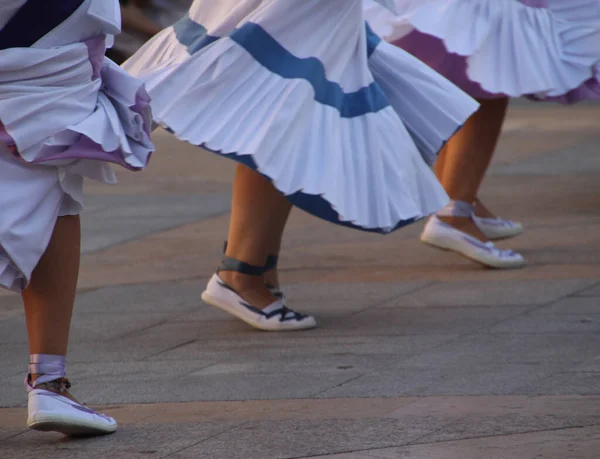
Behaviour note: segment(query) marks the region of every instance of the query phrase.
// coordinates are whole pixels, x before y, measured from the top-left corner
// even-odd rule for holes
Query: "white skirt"
[[[327,221],[369,231],[388,232],[434,212],[447,202],[447,196],[429,167],[442,145],[477,108],[477,103],[412,56],[384,42],[365,27],[360,0],[244,0],[196,0],[187,16],[152,39],[123,66],[126,70],[145,81],[151,97],[155,121],[183,140],[243,163],[263,174],[295,205]]]
[[[150,140],[151,116],[148,97],[141,83],[104,57],[106,35],[119,30],[119,2],[102,0],[68,1],[76,9],[56,27],[26,47],[7,47],[3,39],[12,44],[16,39],[0,33],[0,286],[19,292],[27,286],[32,272],[46,248],[58,216],[78,214],[82,209],[82,190],[84,177],[108,183],[116,183],[110,162],[136,171],[145,167],[153,147]],[[0,10],[0,32],[6,27],[18,30],[28,24],[15,23],[27,19],[14,11]],[[38,16],[36,24],[41,29],[46,18]]]
[[[464,74],[488,93],[516,97],[527,95],[541,99],[561,97],[585,85],[599,85],[600,71],[600,0],[394,0],[398,14],[394,15],[372,0],[364,0],[365,16],[371,27],[388,42],[395,42],[399,47],[409,46],[412,53],[427,62],[464,88],[469,85],[462,82]],[[412,37],[410,46],[403,38],[414,31],[439,39],[444,45],[446,52],[466,58],[466,70],[433,51],[431,41],[425,41],[419,46],[419,36]],[[482,98],[486,94],[475,94]]]
[[[28,164],[13,155],[4,144],[0,145],[0,286],[20,293],[28,284],[33,270],[46,249],[58,216],[80,214],[83,200],[83,179],[81,175],[70,173],[68,168],[54,167]]]

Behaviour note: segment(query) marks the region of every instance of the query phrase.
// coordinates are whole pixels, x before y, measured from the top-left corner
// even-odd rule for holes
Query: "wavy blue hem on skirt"
[[[299,191],[290,195],[284,195],[292,205],[299,208],[312,215],[329,222],[345,227],[371,233],[381,234],[385,235],[418,221],[421,218],[414,218],[398,222],[394,228],[388,230],[381,228],[366,228],[347,221],[342,221],[339,215],[333,208],[330,202],[321,196]],[[212,150],[204,144],[195,145],[215,154],[231,159],[252,169],[273,183],[272,178],[260,172],[251,155],[242,155],[235,153],[225,153],[220,151]],[[176,135],[174,131],[167,127],[161,126],[171,134]]]
[[[320,195],[310,194],[298,191],[290,195],[284,195],[292,205],[301,209],[310,214],[327,221],[342,226],[371,233],[386,234],[418,221],[414,218],[407,220],[400,221],[394,228],[387,230],[380,228],[365,228],[348,221],[342,221],[339,215],[333,208],[330,202]],[[224,153],[210,149],[205,145],[198,145],[201,147],[220,156],[229,158],[254,170],[266,178],[273,183],[271,178],[260,172],[251,155],[240,155],[236,153]]]

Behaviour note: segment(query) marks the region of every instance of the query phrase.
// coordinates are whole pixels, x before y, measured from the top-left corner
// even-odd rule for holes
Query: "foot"
[[[279,255],[273,254],[267,256],[266,262],[264,268],[264,284],[274,298],[282,300],[285,304],[285,296],[280,287],[278,272],[278,265]],[[225,255],[228,247],[228,241],[225,241],[223,247],[223,255]],[[225,279],[229,285],[235,285],[235,280],[233,279]],[[239,292],[244,288],[240,285],[237,290]],[[253,286],[247,290],[254,290]]]
[[[438,214],[437,218],[441,221],[449,225],[457,230],[470,236],[484,243],[489,241],[485,234],[480,230],[471,217],[453,216],[439,216]]]
[[[278,275],[278,269],[275,268],[265,272],[264,276],[265,286],[274,297],[281,300],[285,303],[285,296],[282,290],[281,291]]]
[[[481,202],[481,201],[478,197],[475,201],[474,208],[474,215],[481,218],[492,218],[490,219],[497,218],[497,217],[485,204]]]
[[[472,221],[468,224],[469,217],[439,217],[434,215],[429,219],[421,236],[422,241],[436,248],[454,251],[466,257],[487,267],[499,269],[512,269],[524,266],[525,260],[521,255],[511,250],[501,250],[485,237]]]
[[[65,377],[57,380],[41,384],[29,391],[28,406],[28,417],[27,424],[32,430],[47,431],[55,431],[70,436],[93,436],[109,434],[117,431],[117,422],[112,418],[96,412],[78,402],[67,390],[70,384]]]
[[[495,215],[477,198],[475,208],[475,213],[473,219],[475,223],[482,233],[490,240],[497,240],[511,238],[517,236],[523,232],[524,228],[521,223],[500,218]]]
[[[213,275],[202,295],[202,299],[208,304],[219,308],[237,317],[255,328],[267,331],[285,331],[304,330],[313,328],[317,325],[314,317],[300,314],[286,307],[282,300],[276,299],[265,286],[263,276],[254,279],[261,285],[256,285],[254,290],[247,290],[239,291],[223,279],[234,276],[229,275],[238,273],[221,272]]]
[[[223,282],[235,290],[236,293],[242,297],[248,302],[259,309],[264,309],[279,299],[272,292],[267,285],[263,276],[252,276],[233,271],[220,271],[219,276]]]

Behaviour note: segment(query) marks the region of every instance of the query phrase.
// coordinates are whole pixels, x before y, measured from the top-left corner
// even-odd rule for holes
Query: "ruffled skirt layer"
[[[0,51],[0,286],[19,292],[27,286],[32,272],[45,250],[59,216],[77,214],[82,210],[82,190],[84,177],[114,184],[115,178],[109,164],[114,163],[135,171],[145,167],[153,147],[150,138],[151,116],[148,96],[141,83],[104,57],[104,35],[86,42],[50,48],[11,48]]]
[[[364,26],[361,1],[355,0],[308,0],[300,3],[290,0],[222,0],[217,6],[211,0],[196,0],[188,16],[150,41],[123,66],[144,81],[152,98],[155,121],[181,139],[247,165],[267,177],[295,205],[327,221],[368,231],[389,232],[434,212],[448,200],[430,167],[443,144],[476,109],[477,104],[445,79],[405,52],[383,42]]]
[[[554,100],[565,103],[600,98],[600,2],[594,0],[395,0],[399,15],[395,16],[370,0],[364,2],[366,17],[372,27],[387,40],[416,56],[476,98],[511,97],[528,96],[537,100]]]

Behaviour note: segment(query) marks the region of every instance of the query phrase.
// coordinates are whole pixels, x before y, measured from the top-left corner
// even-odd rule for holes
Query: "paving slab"
[[[23,314],[23,305],[21,300],[16,294],[11,296],[4,296],[0,297],[0,323],[5,320],[14,318],[19,316]]]
[[[538,309],[535,311],[541,314],[560,314],[566,317],[573,315],[575,316],[586,315],[594,316],[600,312],[600,299],[589,294],[592,290],[587,289],[572,296],[567,297],[556,302]]]
[[[122,430],[107,438],[85,439],[66,439],[59,434],[40,435],[36,432],[26,432],[4,440],[1,445],[3,458],[17,458],[22,457],[22,448],[26,443],[28,457],[51,457],[55,455],[68,459],[86,457],[99,458],[116,457],[120,459],[158,457],[167,457],[232,428],[239,423],[225,422],[205,422],[201,423],[170,425],[162,429],[151,429],[133,426]]]
[[[377,356],[381,356],[389,362],[399,359],[403,359],[436,347],[454,339],[457,335],[444,334],[421,336],[387,336],[383,335],[357,336],[346,335],[342,336],[330,335],[326,330],[317,335],[316,330],[313,336],[306,334],[302,336],[286,338],[280,335],[256,335],[243,328],[238,335],[244,337],[243,346],[236,341],[207,336],[166,350],[149,357],[149,359],[170,360],[184,360],[194,356],[198,358],[217,356],[229,360],[243,359],[261,362],[277,359],[288,358],[290,362],[300,361],[311,362],[311,360],[332,357],[338,358],[345,363],[344,359],[357,357],[367,362]],[[304,366],[303,362],[297,365]],[[165,329],[166,325],[159,328]]]
[[[529,459],[534,457],[545,458],[595,459],[600,446],[600,427],[585,427],[581,428],[566,429],[553,432],[536,432],[516,435],[487,437],[479,439],[418,445],[401,448],[397,448],[365,450],[358,452],[320,456],[309,456],[313,459],[399,459],[479,459],[485,457],[494,457],[494,459]]]
[[[76,302],[76,310],[78,315],[91,313],[102,314],[137,313],[167,313],[171,314],[195,311],[201,307],[206,309],[200,299],[204,285],[197,281],[192,282],[183,281],[179,282],[160,282],[149,284],[134,284],[102,287],[79,295]]]
[[[501,247],[522,251],[529,262],[524,270],[490,271],[459,257],[424,246],[418,240],[423,221],[386,237],[335,227],[299,211],[292,212],[283,243],[280,272],[289,306],[316,316],[320,327],[303,333],[262,333],[201,302],[200,293],[217,265],[227,233],[233,163],[183,143],[159,130],[154,136],[159,149],[146,173],[118,172],[120,186],[86,185],[88,207],[83,218],[83,252],[79,290],[69,353],[69,372],[77,397],[119,419],[118,434],[82,442],[26,430],[26,393],[22,387],[28,352],[22,306],[19,297],[0,291],[0,388],[0,458],[60,457],[69,458],[234,458],[285,459],[309,457],[383,458],[574,458],[597,459],[600,448],[600,220],[599,105],[561,106],[513,103],[492,169],[480,193],[486,203],[502,216],[524,222],[527,231],[518,238],[498,242]]]
[[[509,333],[555,333],[559,332],[572,333],[587,333],[596,334],[600,333],[600,309],[595,313],[586,312],[580,313],[573,311],[564,311],[553,313],[545,310],[548,308],[540,308],[526,313],[521,316],[509,319],[490,328],[490,332]]]
[[[458,368],[468,371],[467,365],[480,365],[488,363],[499,364],[528,364],[542,366],[560,365],[564,367],[568,367],[597,356],[600,344],[600,336],[596,334],[562,333],[476,333],[413,356],[404,363],[422,365],[437,368]]]
[[[434,307],[414,309],[400,308],[384,308],[370,309],[340,320],[337,327],[348,333],[354,333],[369,334],[392,335],[416,335],[454,333],[464,334],[478,331],[512,317],[525,313],[530,308],[522,306],[474,306],[470,307]],[[368,331],[363,329],[365,321],[372,324]]]
[[[519,175],[561,175],[570,174],[574,175],[593,174],[600,171],[600,159],[598,155],[597,141],[588,143],[581,144],[568,148],[561,149],[536,157],[514,162],[508,165],[497,166],[491,168],[490,173],[495,174],[508,174],[512,176]]]
[[[351,449],[375,447],[377,445],[393,445],[406,444],[423,436],[433,427],[428,424],[421,426],[417,424],[407,425],[397,419],[371,419],[353,420],[330,420],[326,423],[311,421],[290,421],[285,423],[264,421],[249,423],[174,455],[175,458],[224,457],[239,459],[261,459],[273,457],[295,457],[307,455],[315,455],[340,448]]]
[[[545,434],[598,426],[598,397],[546,397],[436,397],[355,399],[250,401],[226,402],[166,403],[104,407],[106,412],[122,420],[122,428],[118,434],[95,440],[85,449],[86,442],[62,440],[57,436],[28,433],[11,426],[20,422],[23,410],[5,410],[0,421],[0,430],[3,434],[3,451],[16,452],[18,444],[26,444],[40,454],[58,450],[68,458],[86,452],[93,457],[137,455],[153,458],[163,457],[252,458],[288,458],[318,455],[320,451],[335,452],[353,451],[357,457],[382,454],[394,457],[402,445],[417,446],[448,444],[450,452],[455,443],[467,444],[471,441],[493,440],[505,436],[512,439],[520,438],[514,434]]]
[[[358,373],[348,371],[340,374],[299,373],[247,374],[242,378],[225,375],[188,376],[177,378],[173,377],[160,380],[140,380],[134,377],[126,378],[99,378],[95,382],[102,387],[108,387],[85,399],[92,403],[98,404],[117,403],[146,403],[206,400],[263,400],[311,397],[330,388],[337,386],[357,377]],[[130,389],[135,384],[135,390]]]
[[[519,389],[519,393],[527,393],[532,395],[549,394],[561,394],[568,393],[586,395],[592,395],[600,393],[600,371],[557,371],[546,377],[532,383],[525,387]]]
[[[578,295],[583,296],[596,297],[600,297],[600,283],[591,287],[580,292],[578,292]],[[600,300],[596,300],[599,302],[600,304]]]
[[[463,368],[458,369],[436,368],[406,364],[407,365],[395,365],[391,368],[371,372],[360,377],[321,393],[318,397],[358,397],[362,396],[379,397],[389,397],[399,394],[405,396],[455,396],[478,395],[500,395],[527,394],[532,393],[536,395],[542,393],[537,388],[537,382],[541,379],[549,376],[559,368],[557,367],[550,368],[524,364],[506,364],[482,365],[470,370]],[[573,393],[562,385],[562,390],[554,393]]]
[[[165,196],[158,195],[108,196],[92,196],[86,200],[86,210],[82,215],[82,232],[85,236],[82,245],[82,253],[87,253],[108,248],[132,240],[148,235],[170,229],[205,218],[215,217],[226,213],[230,210],[231,197],[229,193],[214,194]]]
[[[511,280],[501,281],[497,280],[481,281],[449,282],[438,282],[410,294],[390,301],[384,307],[397,308],[395,307],[466,306],[513,306],[522,305],[526,306],[543,305],[583,291],[597,283],[592,279],[576,279],[560,280],[549,279],[545,280],[529,280],[525,281]]]

